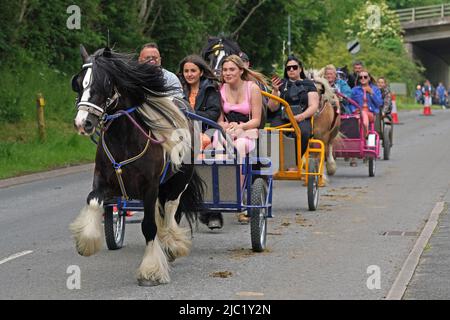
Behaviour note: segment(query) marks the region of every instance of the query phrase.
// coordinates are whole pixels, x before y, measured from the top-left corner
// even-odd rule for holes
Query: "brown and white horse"
[[[336,163],[333,154],[333,141],[339,138],[340,119],[339,114],[339,104],[337,96],[334,93],[327,80],[321,77],[315,76],[314,81],[318,90],[320,98],[320,102],[318,114],[315,115],[314,120],[314,137],[322,141],[325,146],[325,157],[327,172],[330,175],[334,175],[336,171]]]

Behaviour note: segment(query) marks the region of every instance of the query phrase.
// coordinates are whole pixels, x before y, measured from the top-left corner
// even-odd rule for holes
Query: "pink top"
[[[251,81],[244,81],[244,85],[246,86],[246,91],[245,89],[246,94],[243,102],[242,102],[238,104],[231,104],[226,101],[225,84],[221,87],[220,91],[223,103],[223,109],[225,114],[226,114],[232,111],[242,113],[240,114],[248,115],[251,113],[251,109],[250,98],[251,96],[249,92],[250,88]]]

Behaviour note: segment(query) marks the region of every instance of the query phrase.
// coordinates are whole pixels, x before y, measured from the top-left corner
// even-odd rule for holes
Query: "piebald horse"
[[[166,88],[161,67],[148,64],[140,64],[130,56],[113,52],[107,48],[96,51],[91,57],[81,45],[82,70],[72,78],[72,88],[78,95],[76,103],[78,110],[74,123],[79,133],[85,135],[92,135],[98,126],[101,130],[101,137],[96,154],[93,187],[87,198],[87,203],[70,227],[74,237],[78,253],[86,257],[100,251],[103,238],[102,229],[103,204],[112,199],[128,199],[143,200],[144,216],[141,227],[145,239],[146,247],[137,275],[139,285],[151,286],[170,282],[168,261],[189,254],[191,241],[189,229],[179,227],[175,219],[184,213],[191,224],[195,216],[194,208],[199,208],[203,201],[203,183],[196,173],[192,164],[183,160],[191,155],[191,140],[193,127],[190,121],[167,93],[171,88]]]
[[[209,37],[208,42],[202,50],[201,55],[204,60],[208,62],[211,68],[215,73],[216,75],[220,75],[220,68],[222,60],[226,57],[233,54],[237,55],[242,51],[237,43],[230,39],[225,37]]]

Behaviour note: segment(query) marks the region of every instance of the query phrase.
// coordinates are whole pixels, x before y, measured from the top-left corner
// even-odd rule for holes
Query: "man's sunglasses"
[[[297,65],[293,65],[291,66],[286,66],[286,70],[289,70],[287,71],[292,70],[298,70],[299,66]]]
[[[369,79],[369,76],[361,76],[358,78],[363,79]]]

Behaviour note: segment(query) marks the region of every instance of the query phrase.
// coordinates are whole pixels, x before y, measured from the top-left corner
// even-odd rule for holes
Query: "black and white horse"
[[[220,75],[220,68],[222,60],[227,56],[234,54],[238,55],[241,51],[239,45],[234,41],[228,38],[218,36],[220,37],[209,37],[206,46],[202,49],[201,54],[204,60],[208,62],[211,68],[216,74],[216,75]]]
[[[145,253],[137,273],[137,277],[140,285],[155,285],[170,282],[168,261],[189,254],[191,241],[189,229],[178,227],[175,217],[184,212],[189,222],[193,221],[196,213],[189,211],[202,205],[203,199],[203,183],[195,172],[194,166],[182,160],[191,155],[191,147],[192,125],[181,110],[167,94],[170,88],[166,88],[161,68],[150,64],[140,64],[130,56],[113,52],[109,48],[101,49],[89,56],[82,45],[81,54],[83,62],[82,70],[72,80],[72,87],[78,93],[77,104],[78,110],[74,123],[79,134],[92,135],[99,126],[102,130],[102,136],[96,154],[93,187],[87,198],[87,203],[70,227],[74,236],[78,253],[84,256],[89,256],[100,250],[103,237],[102,228],[103,204],[110,199],[125,198],[142,200],[144,205],[144,217],[141,225],[146,244]],[[159,181],[164,171],[165,181]]]

